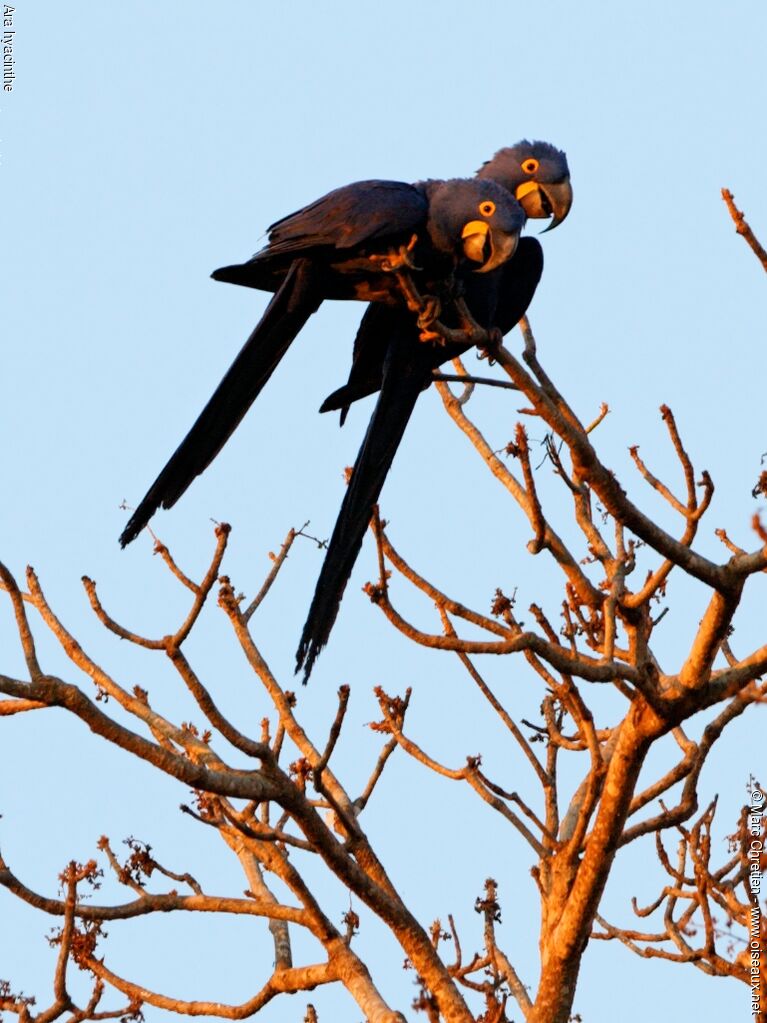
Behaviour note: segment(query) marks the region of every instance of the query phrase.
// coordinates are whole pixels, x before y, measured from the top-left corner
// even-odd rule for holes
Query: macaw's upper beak
[[[469,260],[483,264],[474,271],[485,273],[504,263],[512,256],[517,246],[519,235],[518,231],[508,233],[497,229],[494,231],[487,222],[476,220],[465,224],[462,232],[463,246],[464,253]]]
[[[515,196],[525,210],[528,217],[538,219],[552,217],[551,223],[545,228],[543,233],[556,227],[564,221],[570,210],[573,198],[572,186],[568,177],[557,183],[542,183],[531,181],[524,182],[516,188]]]

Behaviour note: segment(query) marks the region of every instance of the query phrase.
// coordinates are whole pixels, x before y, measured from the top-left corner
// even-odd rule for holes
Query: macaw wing
[[[415,231],[425,224],[428,213],[428,201],[422,188],[401,182],[381,180],[370,180],[355,183],[335,190],[311,204],[271,225],[268,244],[263,253],[275,256],[317,247],[329,246],[342,251]]]
[[[244,263],[225,266],[214,271],[211,276],[216,280],[275,292],[285,276],[292,260],[301,255],[311,256],[318,250],[324,255],[333,250],[343,253],[357,247],[381,244],[382,249],[388,241],[409,240],[408,236],[425,225],[428,214],[428,201],[422,188],[397,181],[372,180],[355,183],[335,190],[313,203],[271,225],[268,244]]]

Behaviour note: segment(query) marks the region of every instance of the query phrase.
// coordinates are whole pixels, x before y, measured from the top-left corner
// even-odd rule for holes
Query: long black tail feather
[[[296,673],[303,668],[305,684],[308,680],[317,657],[327,642],[338,612],[345,588],[352,571],[374,508],[420,393],[428,383],[431,371],[431,360],[426,346],[419,343],[410,329],[393,337],[385,363],[380,395],[367,430],[332,534],[296,655]]]
[[[293,265],[256,326],[195,423],[152,485],[132,516],[120,537],[120,543],[123,548],[136,537],[159,507],[171,508],[196,477],[206,469],[234,431],[303,326],[322,301],[316,273],[308,259],[298,259]]]

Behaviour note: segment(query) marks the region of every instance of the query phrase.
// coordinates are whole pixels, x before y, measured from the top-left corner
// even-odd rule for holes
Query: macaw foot
[[[370,261],[378,265],[383,272],[396,272],[408,269],[421,270],[413,261],[412,254],[419,237],[414,233],[408,243],[390,251],[384,255],[378,255],[374,254],[369,257]]]
[[[435,296],[427,296],[421,299],[421,308],[417,316],[417,325],[420,331],[419,337],[421,341],[443,344],[444,340],[438,332],[432,328],[438,323],[442,307],[440,300]]]
[[[501,333],[495,328],[485,329],[475,320],[463,298],[454,298],[453,305],[459,320],[460,328],[447,328],[438,321],[433,324],[433,329],[439,332],[443,338],[443,343],[449,342],[459,344],[467,347],[476,346],[481,349],[490,351],[494,349],[502,338]]]
[[[442,333],[432,330],[424,328],[419,332],[419,341],[426,343],[430,343],[439,346],[444,346],[446,343],[446,339]]]
[[[422,296],[418,290],[410,274],[406,271],[398,271],[397,278],[399,286],[409,310],[415,314],[420,340],[428,343],[445,344],[445,339],[442,332],[444,329],[439,321],[442,305],[438,297],[434,296]]]
[[[478,351],[477,356],[479,360],[488,360],[490,366],[495,364],[497,351],[503,340],[503,334],[499,327],[491,327],[485,332],[487,338],[486,342],[481,342],[477,344]]]
[[[476,345],[485,348],[493,348],[500,338],[500,333],[494,330],[487,331],[476,322],[462,298],[454,299],[453,303],[461,326],[457,328],[449,328],[439,320],[443,307],[438,297],[421,295],[407,270],[397,270],[397,280],[408,309],[415,314],[421,341],[441,345],[452,343],[469,347]]]

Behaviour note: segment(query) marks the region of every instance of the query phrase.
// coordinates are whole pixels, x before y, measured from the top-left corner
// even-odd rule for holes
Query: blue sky
[[[700,547],[717,556],[716,525],[750,547],[751,488],[767,443],[763,412],[764,272],[734,231],[718,191],[726,185],[766,240],[763,50],[767,19],[763,5],[546,3],[293,4],[167,2],[73,6],[44,1],[15,5],[15,89],[0,100],[4,357],[0,409],[0,556],[16,573],[32,562],[68,627],[126,683],[148,686],[170,713],[189,713],[166,667],[106,639],[91,616],[79,579],[94,576],[111,611],[137,630],[166,633],[187,606],[143,538],[121,553],[122,499],[135,504],[199,411],[264,307],[264,296],[210,281],[210,270],[255,252],[268,223],[336,186],[370,176],[402,180],[469,175],[498,148],[524,137],[544,138],[567,150],[576,198],[568,223],[544,239],[547,269],[530,313],[544,365],[587,421],[606,400],[612,412],[598,433],[603,457],[648,510],[657,506],[631,470],[627,447],[637,442],[655,469],[677,480],[657,408],[670,403],[698,469],[709,468],[718,489]],[[227,569],[237,588],[254,593],[288,527],[310,520],[313,533],[328,536],[343,494],[342,469],[353,462],[372,405],[356,408],[344,429],[315,410],[345,378],[360,306],[323,306],[215,464],[154,527],[190,573],[202,570],[213,544],[211,518],[234,525]],[[3,722],[0,849],[30,884],[50,893],[66,860],[92,856],[98,835],[145,837],[175,869],[196,869],[217,890],[239,891],[243,883],[214,844],[176,811],[187,793],[96,742],[77,724],[53,713],[21,716]],[[438,584],[483,610],[497,585],[557,606],[558,581],[551,567],[525,553],[528,528],[448,421],[433,390],[422,398],[381,500],[395,544]],[[500,880],[506,942],[522,973],[533,981],[535,900],[526,850],[462,794],[397,760],[381,789],[378,815],[367,822],[398,885],[414,898],[423,920],[469,910],[488,872]],[[450,658],[424,654],[395,634],[359,589],[375,572],[374,552],[366,546],[301,708],[321,736],[339,682],[354,686],[344,763],[359,780],[376,757],[376,743],[362,725],[376,715],[371,687],[415,688],[412,727],[455,765],[480,749],[521,788],[525,783]],[[268,947],[250,924],[163,921],[137,926],[114,930],[107,951],[128,974],[173,993],[186,990],[189,956],[205,950],[207,969],[195,972],[196,995],[235,1001],[250,996]],[[664,997],[669,1017],[746,1018],[746,989],[687,968],[637,962],[623,949],[600,945],[587,952],[575,1007],[589,1023],[612,1019],[618,998],[624,1021],[639,1021]],[[321,557],[307,541],[296,547],[255,631],[268,660],[285,684]],[[216,608],[210,608],[191,652],[224,703],[255,726],[265,710]],[[42,937],[49,922],[1,897],[0,974],[44,1000],[53,959]],[[754,719],[737,725],[701,781],[705,798],[719,791],[723,815],[740,807],[748,772],[759,770]],[[628,896],[653,897],[659,878],[644,876],[651,848],[630,850],[606,897],[613,920],[629,920]],[[682,654],[702,608],[695,589],[678,582],[660,652],[670,670]],[[408,1006],[411,984],[386,934],[369,921],[359,943],[384,963],[381,985],[398,1005]],[[509,661],[482,666],[519,717],[533,715],[542,695],[535,682]],[[495,448],[511,439],[516,403],[485,391],[470,404]],[[737,633],[744,650],[763,641],[764,582],[757,580]],[[1,672],[21,672],[8,608],[0,606]],[[357,1019],[348,998],[317,992],[315,1002],[340,1019]],[[74,677],[51,643],[40,640],[47,670]],[[433,627],[432,610],[403,593],[403,605]],[[436,824],[427,808],[451,798],[456,810]],[[343,913],[345,897],[328,884],[327,903]],[[275,1005],[262,1018],[285,1019],[285,1006]]]

